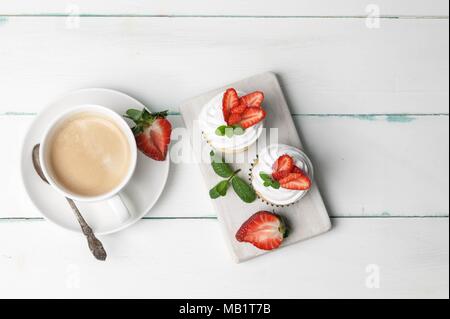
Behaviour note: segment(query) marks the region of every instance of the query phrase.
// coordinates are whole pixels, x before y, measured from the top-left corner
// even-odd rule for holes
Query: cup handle
[[[108,204],[112,210],[113,212],[120,221],[123,222],[130,218],[131,215],[130,215],[129,211],[120,195],[121,194],[119,194],[107,200]]]

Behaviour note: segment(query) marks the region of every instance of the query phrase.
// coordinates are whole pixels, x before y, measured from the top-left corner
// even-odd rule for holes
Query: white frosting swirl
[[[240,151],[243,150],[256,142],[263,130],[263,122],[260,122],[255,125],[245,129],[244,134],[240,135],[235,135],[231,137],[224,136],[220,136],[215,133],[217,128],[223,125],[227,125],[223,117],[222,103],[224,91],[216,96],[204,106],[199,116],[199,125],[206,139],[214,149],[226,152]],[[237,93],[241,96],[245,94],[241,92]]]
[[[257,162],[252,171],[252,185],[257,193],[264,199],[273,204],[278,205],[287,205],[296,202],[306,194],[308,190],[303,191],[286,189],[281,187],[278,189],[264,186],[264,182],[260,176],[261,172],[271,175],[273,171],[273,165],[279,157],[285,154],[289,155],[294,159],[295,165],[304,171],[312,180],[313,176],[313,167],[308,157],[300,150],[290,146],[281,144],[272,144],[267,147],[259,154]]]

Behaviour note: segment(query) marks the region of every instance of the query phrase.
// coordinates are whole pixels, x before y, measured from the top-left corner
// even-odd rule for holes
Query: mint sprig
[[[228,179],[223,180],[211,189],[209,193],[211,198],[214,199],[226,196],[230,183],[237,176],[235,175],[241,171],[239,170],[235,171],[234,171]]]
[[[271,187],[275,189],[279,189],[280,187],[280,183],[272,178],[269,174],[263,172],[259,172],[261,173],[259,174],[264,183],[262,184],[266,187]]]
[[[212,199],[217,199],[217,198],[226,196],[227,192],[229,188],[230,184],[236,193],[244,202],[249,203],[253,202],[256,198],[256,194],[253,188],[244,180],[236,175],[241,171],[240,169],[233,171],[232,167],[227,163],[220,157],[213,152],[210,153],[211,159],[211,164],[214,171],[217,175],[226,179],[221,181],[210,190],[209,194]]]
[[[231,138],[234,136],[242,135],[246,132],[245,131],[240,125],[230,125],[232,126],[227,125],[224,125],[220,126],[216,129],[215,134],[219,136],[228,136],[226,137]]]

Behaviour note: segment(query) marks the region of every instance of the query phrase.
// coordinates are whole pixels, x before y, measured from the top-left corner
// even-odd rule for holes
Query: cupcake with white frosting
[[[209,145],[211,145],[215,150],[226,153],[231,153],[243,151],[256,142],[262,133],[263,129],[263,121],[266,115],[265,111],[262,107],[262,103],[264,99],[264,94],[258,91],[248,94],[238,93],[235,89],[231,88],[217,95],[204,106],[199,116],[199,125],[203,136]]]
[[[279,144],[273,144],[265,148],[257,157],[252,164],[250,175],[250,179],[253,187],[259,198],[265,202],[274,206],[287,206],[295,203],[305,196],[312,186],[313,174],[313,167],[311,162],[305,153],[299,149],[287,145]]]

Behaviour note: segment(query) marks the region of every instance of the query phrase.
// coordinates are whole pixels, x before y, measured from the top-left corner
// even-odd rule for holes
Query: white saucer
[[[123,93],[113,90],[96,88],[94,89],[85,89],[72,92],[55,101],[39,114],[31,125],[25,137],[21,155],[21,167],[22,179],[26,190],[32,202],[45,218],[59,226],[72,231],[80,232],[80,228],[66,200],[58,193],[39,178],[34,169],[31,158],[32,150],[35,144],[39,143],[48,123],[69,108],[83,104],[95,104],[107,107],[122,115],[130,108],[143,109],[144,105],[135,99]],[[125,221],[120,221],[110,210],[106,202],[90,203],[77,203],[78,207],[89,224],[97,234],[108,234],[122,230],[130,226],[147,214],[156,202],[162,193],[168,177],[170,162],[169,158],[162,162],[155,161],[139,152],[135,174],[129,183],[120,194],[128,207],[131,217]]]

